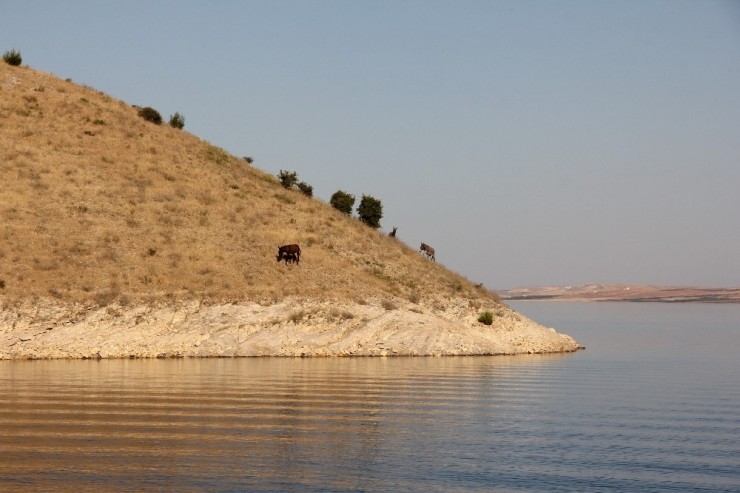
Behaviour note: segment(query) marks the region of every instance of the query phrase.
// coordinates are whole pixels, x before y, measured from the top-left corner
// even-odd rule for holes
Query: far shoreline
[[[559,301],[657,303],[698,303],[725,304],[740,303],[740,288],[713,288],[615,284],[591,284],[579,286],[557,286],[522,288],[498,291],[500,298],[504,301]]]
[[[669,299],[659,298],[653,299],[649,298],[643,299],[597,299],[575,298],[552,296],[533,296],[531,297],[514,297],[510,298],[502,297],[502,301],[533,301],[572,302],[595,303],[653,303],[676,304],[687,304],[691,303],[702,304],[735,304],[740,303],[740,300],[697,299]]]

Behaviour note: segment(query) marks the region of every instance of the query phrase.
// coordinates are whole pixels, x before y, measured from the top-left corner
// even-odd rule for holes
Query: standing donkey
[[[436,262],[435,255],[435,249],[430,246],[422,242],[420,248],[420,252],[424,253],[428,257],[432,260]]]

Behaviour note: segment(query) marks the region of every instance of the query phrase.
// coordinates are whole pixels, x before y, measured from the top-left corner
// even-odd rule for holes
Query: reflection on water
[[[0,362],[0,491],[115,491],[148,490],[187,491],[349,491],[533,491],[738,491],[740,487],[740,395],[737,363],[714,364],[709,358],[615,359],[613,353],[589,349],[572,355],[460,358],[258,359],[52,361]]]
[[[495,419],[498,412],[511,413],[547,396],[547,358],[368,359],[294,359],[5,362],[2,366],[4,401],[0,413],[3,431],[0,486],[50,488],[62,482],[69,489],[112,487],[222,488],[251,489],[259,485],[274,489],[361,489],[372,483],[376,489],[399,488],[409,481],[433,480],[439,471],[423,469],[436,467],[461,428],[481,425],[481,418]],[[408,471],[410,457],[419,461]]]
[[[337,490],[409,488],[435,478],[454,462],[462,474],[474,474],[481,465],[456,454],[474,454],[474,442],[462,451],[449,446],[460,440],[459,431],[488,425],[500,415],[511,415],[548,396],[548,367],[563,356],[548,357],[488,358],[153,360],[1,362],[0,367],[4,396],[0,411],[1,427],[0,488],[52,489],[62,484],[67,489],[131,488],[204,489],[333,489]]]

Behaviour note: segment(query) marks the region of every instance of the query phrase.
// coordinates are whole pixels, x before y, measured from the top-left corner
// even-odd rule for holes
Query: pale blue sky
[[[376,196],[384,205],[383,230],[398,226],[398,237],[417,249],[421,240],[436,247],[439,262],[495,290],[530,285],[623,282],[683,285],[740,286],[740,1],[627,0],[623,1],[92,1],[1,0],[0,5],[0,50],[20,49],[25,64],[92,87],[133,104],[156,107],[166,118],[177,110],[186,116],[186,130],[238,156],[253,156],[256,166],[267,171],[295,170],[324,202],[337,190]]]

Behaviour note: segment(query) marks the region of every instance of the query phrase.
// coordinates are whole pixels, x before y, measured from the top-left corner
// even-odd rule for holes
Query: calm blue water
[[[677,491],[740,492],[740,305],[599,304],[520,301],[511,305],[537,321],[572,335],[588,349],[571,355],[473,358],[160,360],[0,362],[0,491]]]

